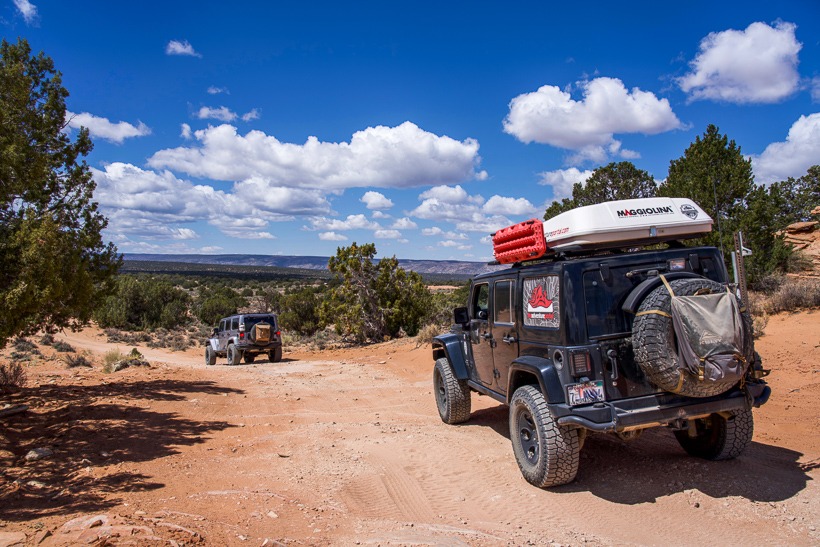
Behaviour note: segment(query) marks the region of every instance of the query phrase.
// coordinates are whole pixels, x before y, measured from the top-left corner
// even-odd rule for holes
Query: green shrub
[[[84,355],[75,354],[71,354],[66,356],[65,360],[67,368],[88,367],[92,367],[91,361]]]
[[[75,349],[71,345],[66,342],[60,341],[55,341],[52,347],[58,352],[68,353],[71,352],[75,352]]]

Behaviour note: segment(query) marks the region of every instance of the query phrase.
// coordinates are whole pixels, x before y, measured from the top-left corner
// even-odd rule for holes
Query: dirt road
[[[0,545],[21,540],[27,545],[66,545],[110,539],[111,544],[150,545],[472,545],[631,544],[654,545],[820,545],[820,404],[820,312],[773,317],[757,346],[772,374],[773,398],[756,413],[755,441],[741,458],[726,462],[708,462],[687,457],[668,430],[651,430],[629,443],[604,435],[589,435],[582,452],[580,473],[575,483],[547,491],[533,488],[521,477],[511,451],[506,408],[474,393],[472,419],[462,426],[447,426],[439,420],[431,390],[430,347],[416,348],[413,341],[396,341],[360,349],[311,353],[286,351],[283,363],[206,367],[198,349],[176,354],[142,348],[152,365],[105,375],[99,368],[67,370],[58,360],[41,360],[28,367],[29,388],[3,403],[28,403],[30,411],[0,420]],[[75,347],[101,352],[110,348],[94,330],[67,337]],[[26,455],[36,447],[52,454],[27,462]]]

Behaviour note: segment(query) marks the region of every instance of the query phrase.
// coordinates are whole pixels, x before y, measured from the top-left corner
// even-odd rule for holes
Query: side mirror
[[[469,324],[470,320],[467,307],[460,307],[454,309],[454,320],[455,324],[459,324],[463,326]]]

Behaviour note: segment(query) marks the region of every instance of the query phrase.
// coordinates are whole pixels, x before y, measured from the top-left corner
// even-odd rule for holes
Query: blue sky
[[[815,0],[768,2],[386,2],[86,2],[6,0],[0,10],[0,26],[7,41],[22,37],[54,59],[69,92],[70,127],[88,126],[96,147],[87,159],[98,185],[95,195],[110,222],[106,235],[123,252],[333,255],[338,246],[375,241],[379,255],[411,259],[491,260],[490,233],[504,226],[541,215],[550,201],[564,197],[596,167],[625,159],[663,181],[669,166],[713,122],[752,159],[757,183],[764,184],[801,174],[820,161],[820,4]]]

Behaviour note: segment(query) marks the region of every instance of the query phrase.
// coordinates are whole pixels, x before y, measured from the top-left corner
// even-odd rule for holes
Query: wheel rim
[[[530,464],[536,464],[539,458],[539,451],[538,436],[534,421],[530,412],[523,409],[519,411],[517,419],[518,439],[524,456]]]

